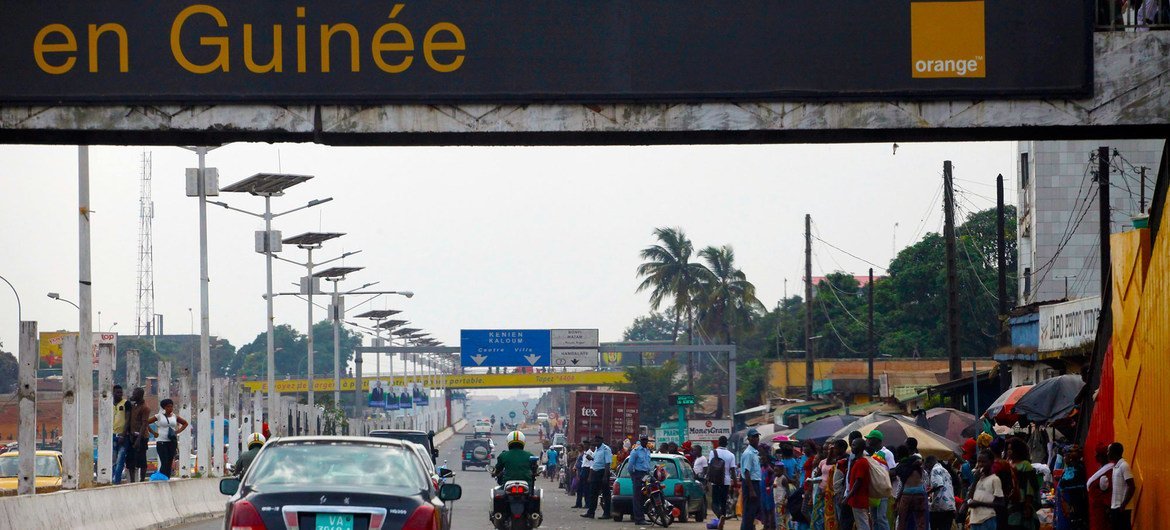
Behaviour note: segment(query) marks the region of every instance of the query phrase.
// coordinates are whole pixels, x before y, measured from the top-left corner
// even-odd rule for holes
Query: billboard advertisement
[[[1038,351],[1043,352],[1075,348],[1095,340],[1101,308],[1101,297],[1095,296],[1056,304],[1043,305],[1038,308],[1039,316],[1039,336]]]
[[[0,103],[322,103],[583,102],[615,101],[840,100],[1084,96],[1092,93],[1092,0],[1055,2],[842,0],[831,4],[795,1],[751,0],[714,4],[698,0],[548,0],[537,3],[514,0],[437,0],[408,4],[345,0],[286,2],[131,2],[123,0],[0,0],[5,44],[0,50]]]
[[[688,420],[687,424],[689,440],[709,441],[717,440],[722,436],[730,436],[732,431],[732,424],[731,420]]]
[[[66,338],[78,336],[78,332],[39,332],[39,346],[40,368],[60,369],[63,355],[62,345]],[[93,342],[91,352],[94,371],[98,370],[99,357],[98,356],[99,350],[103,345],[112,349],[114,366],[116,366],[117,338],[117,333],[106,333],[92,332],[91,337]]]

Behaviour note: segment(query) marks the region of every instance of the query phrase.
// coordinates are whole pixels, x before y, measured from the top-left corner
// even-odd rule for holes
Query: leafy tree
[[[702,264],[690,261],[693,251],[693,245],[682,229],[677,228],[658,228],[653,232],[660,242],[642,250],[640,256],[647,261],[637,267],[637,274],[644,279],[636,291],[640,292],[649,289],[651,293],[650,300],[651,310],[657,310],[665,299],[671,298],[676,315],[673,336],[678,337],[679,315],[685,312],[688,325],[687,330],[688,342],[693,344],[693,298],[699,291],[701,279],[710,274]],[[694,367],[693,357],[687,363],[688,387],[693,394]]]
[[[11,352],[0,351],[0,393],[8,393],[15,392],[18,385],[18,379],[19,363],[16,357]]]
[[[679,366],[676,362],[670,361],[661,366],[653,367],[627,367],[627,382],[616,384],[614,389],[638,393],[640,397],[639,408],[642,422],[649,426],[655,427],[668,419],[675,407],[670,395],[680,393],[683,386],[677,377]]]
[[[751,328],[757,310],[764,307],[757,298],[755,286],[747,280],[744,272],[736,267],[734,251],[730,245],[724,245],[720,247],[708,246],[700,251],[699,255],[707,262],[707,266],[699,278],[698,300],[696,305],[700,307],[700,320],[708,327],[718,331],[723,335],[725,344],[732,342],[732,328],[747,330]]]
[[[668,308],[665,314],[661,312],[653,311],[647,315],[636,317],[634,321],[623,333],[623,341],[677,341],[677,327],[672,327],[673,317],[673,308]]]

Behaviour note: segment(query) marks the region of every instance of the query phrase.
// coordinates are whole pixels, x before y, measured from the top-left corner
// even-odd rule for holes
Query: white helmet
[[[266,442],[266,440],[262,433],[252,433],[249,437],[247,443],[247,447],[251,448],[254,445],[264,445]]]
[[[525,443],[525,437],[523,433],[518,430],[508,433],[507,439],[507,443],[506,445],[510,447],[513,443],[519,443],[522,447]]]

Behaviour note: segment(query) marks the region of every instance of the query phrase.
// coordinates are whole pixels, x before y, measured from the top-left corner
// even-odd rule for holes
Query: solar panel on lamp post
[[[358,251],[346,252],[337,257],[317,263],[313,263],[313,251],[321,248],[324,242],[341,237],[343,233],[321,233],[308,232],[299,235],[284,239],[282,244],[291,244],[307,251],[307,259],[305,263],[300,263],[278,256],[277,259],[305,267],[307,272],[301,290],[307,299],[307,386],[307,405],[311,411],[315,411],[315,347],[313,311],[313,295],[319,291],[318,283],[313,276],[313,270],[315,266],[327,264],[353,255],[362,252]]]
[[[357,315],[356,318],[366,318],[374,320],[374,330],[376,334],[376,341],[375,346],[383,346],[382,332],[385,328],[381,325],[389,317],[402,312],[400,310],[388,309],[373,310]],[[376,353],[375,373],[375,377],[378,381],[381,376],[381,364],[382,352]]]
[[[283,196],[285,190],[291,187],[306,182],[314,177],[303,175],[259,173],[223,188],[219,191],[237,193],[246,193],[264,198],[265,206],[264,213],[260,214],[240,209],[218,201],[207,202],[228,209],[263,219],[265,223],[263,235],[257,238],[257,251],[265,254],[266,268],[266,288],[265,295],[267,314],[267,408],[270,430],[287,435],[287,428],[284,424],[284,418],[277,414],[277,404],[274,369],[275,359],[275,346],[272,274],[272,260],[275,252],[279,252],[279,233],[272,230],[272,220],[277,217],[329,202],[333,198],[315,199],[300,207],[274,214],[271,209],[271,198],[275,196]]]
[[[330,317],[333,323],[334,341],[334,407],[340,409],[340,323],[344,315],[344,310],[341,306],[343,300],[339,288],[339,283],[349,274],[362,270],[364,267],[333,267],[313,274],[313,277],[325,279],[332,282],[334,286],[332,296],[330,310]]]

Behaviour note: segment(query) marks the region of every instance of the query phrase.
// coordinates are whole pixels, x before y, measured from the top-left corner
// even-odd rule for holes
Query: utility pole
[[[998,301],[999,323],[998,346],[1008,346],[1010,342],[1009,326],[1007,325],[1008,313],[1007,301],[1006,272],[1005,209],[1003,175],[999,174],[996,179],[997,187],[997,243]]]
[[[876,355],[876,346],[874,338],[874,286],[873,267],[869,268],[868,299],[868,340],[869,346],[868,367],[869,394],[872,399],[875,395],[874,364],[874,360]]]
[[[1101,256],[1100,293],[1104,297],[1108,291],[1111,254],[1109,238],[1111,231],[1111,226],[1109,182],[1109,148],[1105,146],[1100,146],[1098,154],[1099,216]]]
[[[958,292],[956,262],[956,248],[952,167],[951,161],[944,161],[944,212],[945,224],[944,228],[946,272],[947,306],[947,349],[949,360],[950,379],[955,380],[961,377],[961,363],[958,345]]]
[[[1139,168],[1140,176],[1140,190],[1139,213],[1144,214],[1146,213],[1146,172],[1148,168],[1144,166]]]
[[[805,252],[805,333],[806,371],[806,388],[805,399],[811,399],[814,376],[814,355],[812,349],[812,289],[811,266],[811,214],[805,214],[805,241],[806,245]]]

